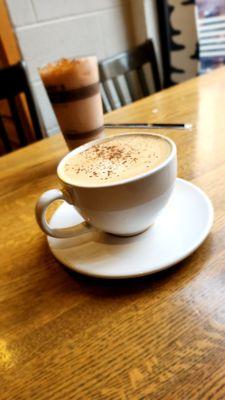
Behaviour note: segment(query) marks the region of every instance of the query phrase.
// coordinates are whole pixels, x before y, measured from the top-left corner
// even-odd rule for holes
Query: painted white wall
[[[153,16],[146,13],[153,0],[27,0],[6,0],[11,19],[22,55],[27,65],[33,91],[35,95],[39,111],[47,135],[55,134],[59,129],[55,116],[44,89],[38,73],[38,67],[62,57],[76,57],[95,53],[100,60],[109,56],[125,50],[144,41],[147,36],[154,36],[151,29]]]

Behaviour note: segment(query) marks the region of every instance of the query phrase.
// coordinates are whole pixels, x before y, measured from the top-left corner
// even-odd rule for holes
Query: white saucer
[[[48,236],[48,241],[50,249],[56,258],[62,263],[76,272],[91,276],[105,278],[127,278],[148,275],[172,266],[185,258],[196,250],[202,243],[208,234],[213,222],[213,208],[211,202],[204,192],[194,185],[182,179],[177,179],[174,191],[169,202],[158,218],[154,225],[141,234],[131,237],[118,237],[98,231],[86,225],[73,207],[64,202],[55,212],[51,220],[50,225],[55,228],[60,228],[72,225],[77,225],[77,237],[70,239],[56,239]]]

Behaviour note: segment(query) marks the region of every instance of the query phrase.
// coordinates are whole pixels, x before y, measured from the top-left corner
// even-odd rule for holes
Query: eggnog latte
[[[171,152],[171,145],[167,140],[160,136],[152,134],[135,134],[131,135],[123,135],[104,140],[79,153],[70,155],[65,161],[60,170],[60,175],[63,180],[74,185],[87,186],[103,186],[118,182],[141,175],[155,168],[161,164],[167,159]]]

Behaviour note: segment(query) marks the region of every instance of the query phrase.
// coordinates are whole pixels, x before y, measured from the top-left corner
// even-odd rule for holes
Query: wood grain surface
[[[225,171],[225,67],[216,71],[166,90],[105,116],[107,122],[189,122],[193,124],[193,131],[163,131],[178,145],[179,176],[198,184],[210,197],[215,207],[215,220],[212,232],[200,248],[190,257],[176,266],[153,276],[127,281],[110,281],[89,279],[71,273],[56,261],[48,249],[45,237],[36,224],[34,217],[34,206],[39,195],[46,189],[59,186],[55,173],[57,164],[67,151],[62,135],[57,135],[0,158],[0,235],[1,260],[0,265],[0,400],[81,400],[86,399],[102,400],[185,399],[213,400],[225,399]]]

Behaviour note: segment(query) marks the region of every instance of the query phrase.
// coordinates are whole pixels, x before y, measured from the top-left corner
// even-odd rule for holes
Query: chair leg
[[[9,139],[3,122],[1,118],[0,119],[0,137],[2,141],[6,152],[10,152],[12,151],[12,147]]]

